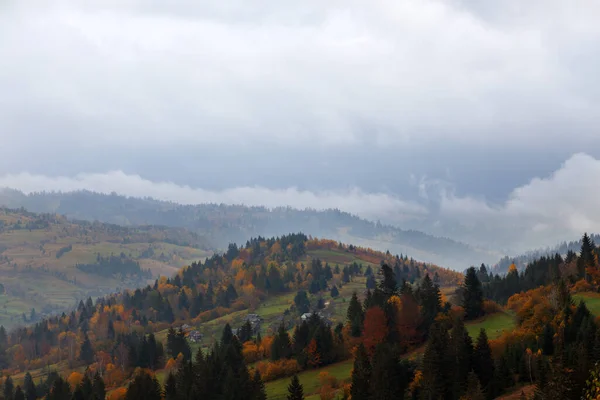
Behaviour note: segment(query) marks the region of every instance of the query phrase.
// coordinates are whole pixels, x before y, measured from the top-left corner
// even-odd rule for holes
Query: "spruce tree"
[[[66,380],[59,376],[55,379],[49,392],[47,396],[46,395],[46,400],[71,400],[71,393],[70,386]]]
[[[396,399],[400,400],[404,399],[404,393],[409,383],[409,377],[404,364],[399,362],[399,356],[392,346],[386,343],[383,343],[378,345],[373,356],[372,367],[371,383],[370,387],[372,399]]]
[[[258,370],[255,370],[254,376],[252,380],[252,387],[253,387],[251,400],[266,400],[267,398],[265,385]]]
[[[461,397],[461,400],[485,400],[486,397],[482,389],[481,385],[477,376],[474,372],[470,371],[468,378],[468,383],[467,390],[464,396]]]
[[[483,293],[481,283],[477,275],[477,271],[474,267],[470,267],[467,271],[463,289],[463,306],[465,310],[465,318],[468,320],[479,318],[483,315]]]
[[[481,384],[486,391],[489,386],[494,376],[494,362],[492,358],[492,354],[487,335],[485,329],[482,328],[478,337],[474,351],[473,364],[474,370],[478,377]]]
[[[299,381],[298,375],[294,375],[291,379],[291,381],[288,387],[288,391],[287,400],[304,400],[303,386],[302,385]]]
[[[7,400],[13,400],[14,394],[14,384],[12,379],[9,375],[5,380],[3,389],[4,399]]]
[[[15,392],[14,396],[14,400],[25,400],[25,396],[23,391],[20,386],[17,386]]]
[[[451,369],[453,392],[457,397],[461,396],[467,389],[469,373],[472,371],[473,347],[472,340],[461,319],[456,319],[452,329],[449,349],[449,353],[451,364]]]
[[[92,347],[91,343],[87,335],[88,334],[86,334],[80,348],[80,358],[83,362],[87,364],[91,364],[94,360],[94,351]]]
[[[140,399],[149,400],[162,400],[162,389],[157,379],[149,375],[145,372],[141,370],[135,377],[128,387],[125,400],[136,400]]]
[[[104,399],[106,396],[106,391],[105,384],[101,376],[100,376],[99,372],[96,372],[93,380],[92,387],[93,399]]]
[[[447,331],[441,323],[436,322],[431,326],[429,338],[423,356],[422,367],[423,377],[422,394],[425,399],[435,399],[444,398],[448,390],[450,372],[447,366],[449,361],[448,350],[448,344],[449,340]]]
[[[382,281],[380,283],[378,288],[384,295],[385,300],[389,299],[391,296],[398,295],[398,287],[396,278],[394,273],[392,269],[386,264],[381,265],[381,270],[383,277]]]
[[[31,375],[28,371],[25,375],[24,380],[24,392],[26,400],[35,400],[37,399],[37,395],[36,388]]]
[[[362,333],[362,327],[363,323],[364,315],[361,303],[358,299],[356,292],[353,292],[347,311],[347,320],[350,325],[351,329],[351,335],[354,337],[360,337]]]
[[[371,364],[364,344],[361,342],[357,348],[354,361],[354,364],[351,377],[351,398],[355,400],[369,400],[371,397],[370,389],[371,379]]]

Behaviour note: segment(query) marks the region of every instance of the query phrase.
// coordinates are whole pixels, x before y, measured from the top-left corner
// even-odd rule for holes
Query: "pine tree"
[[[87,335],[88,334],[86,334],[80,348],[80,358],[83,362],[87,364],[91,364],[94,360],[94,351],[92,347],[91,343]]]
[[[586,271],[587,268],[594,266],[595,262],[594,253],[595,245],[590,237],[585,232],[582,238],[582,244],[579,258],[577,261],[577,265],[580,278],[588,278]]]
[[[102,378],[99,373],[100,372],[96,372],[94,376],[92,387],[93,398],[96,399],[103,399],[106,397],[106,393],[105,384]]]
[[[424,399],[435,399],[444,398],[449,386],[449,378],[448,376],[451,371],[447,368],[449,357],[447,353],[449,340],[447,331],[438,321],[431,326],[429,338],[423,357],[422,368],[423,377],[422,394]]]
[[[468,377],[468,383],[467,390],[464,396],[461,397],[461,400],[485,400],[486,398],[476,374],[471,371]]]
[[[70,385],[60,376],[55,379],[49,392],[45,400],[70,400],[71,394]]]
[[[271,348],[271,360],[275,361],[286,358],[289,358],[292,354],[292,350],[290,338],[288,333],[285,328],[283,321],[279,327],[278,331],[273,341]]]
[[[333,298],[337,298],[339,295],[339,291],[336,285],[333,285],[333,286],[330,292],[330,296]]]
[[[14,400],[25,400],[25,396],[23,391],[20,386],[17,386],[15,391]]]
[[[451,362],[451,369],[453,389],[453,393],[458,396],[462,395],[467,389],[469,373],[472,371],[473,347],[472,340],[461,319],[456,319],[452,330],[449,349],[449,354]]]
[[[287,400],[304,400],[303,386],[302,385],[299,381],[298,376],[295,374],[292,378],[290,383],[288,387],[288,391]]]
[[[422,324],[421,328],[424,333],[428,332],[437,315],[442,310],[441,297],[441,293],[439,287],[434,285],[429,276],[429,274],[426,274],[418,290],[418,297],[421,306],[422,320]]]
[[[398,287],[395,275],[393,271],[387,264],[383,264],[381,267],[383,278],[379,285],[378,289],[384,294],[384,299],[387,301],[390,297],[394,295],[398,295]]]
[[[136,400],[140,399],[151,400],[162,400],[162,391],[159,383],[156,378],[149,375],[143,371],[140,371],[135,377],[128,387],[125,400]]]
[[[31,375],[28,371],[25,375],[24,380],[24,392],[26,400],[35,400],[37,399],[37,395],[36,388]]]
[[[253,389],[252,392],[253,394],[251,400],[266,400],[267,398],[266,390],[265,385],[258,370],[255,370],[254,376],[252,380],[252,385]]]
[[[394,399],[403,400],[405,391],[408,386],[409,381],[409,377],[404,364],[399,362],[399,358],[398,354],[391,345],[384,343],[377,346],[372,362],[372,368],[371,383],[370,387],[372,399]]]
[[[494,375],[494,363],[492,358],[492,354],[487,335],[485,329],[482,328],[478,337],[474,351],[473,362],[474,370],[478,377],[481,384],[486,391]]]
[[[463,289],[463,306],[465,310],[465,318],[468,320],[476,319],[483,315],[483,293],[481,283],[477,275],[477,271],[474,267],[470,267],[467,271]]]
[[[13,400],[14,394],[14,384],[12,379],[9,375],[5,380],[3,389],[4,399],[7,400]]]
[[[362,333],[362,328],[364,315],[363,311],[362,306],[359,301],[356,292],[353,292],[347,312],[347,320],[351,327],[351,335],[354,337],[360,337]]]
[[[370,390],[371,372],[371,364],[366,349],[362,343],[360,343],[356,351],[351,378],[351,398],[355,400],[369,400],[371,397]]]

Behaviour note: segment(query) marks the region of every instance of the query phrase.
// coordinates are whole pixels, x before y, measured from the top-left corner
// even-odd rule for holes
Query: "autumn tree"
[[[367,310],[365,314],[364,325],[363,342],[367,350],[371,354],[373,354],[377,345],[384,342],[387,334],[387,323],[384,311],[379,306],[373,306]]]
[[[477,271],[474,267],[470,267],[467,271],[465,278],[463,289],[463,299],[462,304],[465,311],[465,319],[470,320],[478,318],[484,314],[483,307],[483,293],[481,283],[477,275]]]

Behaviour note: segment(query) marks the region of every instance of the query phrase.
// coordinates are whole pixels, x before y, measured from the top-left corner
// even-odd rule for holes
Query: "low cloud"
[[[73,177],[52,177],[27,173],[9,174],[0,177],[0,187],[9,187],[28,193],[39,191],[64,191],[87,190],[138,197],[149,197],[185,204],[211,203],[242,204],[253,206],[307,208],[321,209],[336,208],[367,218],[448,237],[484,247],[514,253],[553,245],[560,241],[577,239],[583,232],[600,232],[600,215],[597,211],[600,194],[600,160],[583,153],[578,153],[566,160],[561,167],[548,176],[533,179],[528,183],[514,189],[506,202],[497,204],[472,196],[457,196],[447,181],[413,178],[414,190],[420,193],[421,202],[409,201],[387,193],[368,193],[356,188],[330,191],[303,190],[293,187],[278,189],[255,186],[236,187],[223,190],[208,190],[167,182],[154,182],[137,175],[116,171],[106,173],[80,174]]]
[[[240,187],[217,191],[213,191],[167,182],[153,182],[136,175],[128,175],[119,170],[101,174],[79,174],[74,177],[50,177],[28,173],[10,174],[0,177],[0,187],[14,188],[27,193],[43,191],[60,191],[65,192],[81,190],[88,190],[104,193],[115,193],[135,197],[147,197],[184,204],[214,203],[235,204],[242,204],[250,206],[283,207],[323,209],[335,208],[371,219],[390,218],[400,221],[406,218],[413,218],[427,213],[426,208],[416,203],[405,201],[383,193],[366,193],[356,188],[343,191],[328,191],[314,192],[293,187],[282,189],[271,189],[257,186],[251,187]]]
[[[440,210],[441,217],[460,225],[465,229],[462,238],[472,241],[491,243],[521,251],[534,247],[550,246],[559,241],[576,239],[585,232],[600,232],[600,213],[598,213],[598,200],[600,196],[600,160],[583,153],[578,153],[566,160],[561,167],[549,176],[541,178],[534,178],[527,184],[514,189],[505,203],[498,205],[490,204],[483,199],[470,197],[459,197],[446,193],[441,197]]]

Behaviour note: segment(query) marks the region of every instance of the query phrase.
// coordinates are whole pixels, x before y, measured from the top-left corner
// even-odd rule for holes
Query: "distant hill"
[[[84,221],[74,221],[55,214],[38,214],[20,209],[0,208],[0,324],[11,326],[31,321],[31,310],[35,308],[37,316],[71,308],[81,299],[90,296],[98,296],[122,289],[143,285],[160,274],[170,275],[193,260],[201,259],[211,254],[208,243],[200,236],[180,228],[169,228],[154,226],[123,227],[118,225]]]
[[[555,246],[542,249],[533,250],[524,254],[512,257],[506,256],[501,259],[497,263],[493,265],[492,272],[495,274],[500,274],[502,275],[507,273],[511,264],[515,264],[518,271],[524,271],[528,264],[543,257],[556,255],[557,253],[564,256],[570,251],[577,253],[581,250],[582,239],[579,240],[567,242],[563,242]],[[594,234],[590,234],[591,239],[597,244],[600,244],[600,235]]]
[[[282,208],[269,209],[262,207],[253,207],[210,204],[184,205],[145,198],[132,198],[114,194],[108,195],[84,191],[64,193],[35,193],[27,195],[15,190],[6,189],[0,192],[0,204],[12,207],[24,207],[32,211],[58,213],[69,217],[91,221],[95,220],[127,226],[153,224],[185,228],[207,237],[215,248],[225,249],[231,241],[243,245],[248,237],[265,236],[280,236],[292,231],[301,232],[317,237],[326,237],[343,242],[395,253],[409,254],[416,259],[434,263],[462,271],[470,265],[478,265],[483,262],[490,263],[498,259],[501,255],[474,248],[466,244],[446,238],[435,237],[415,230],[404,230],[390,225],[372,222],[338,210],[327,210],[323,211]]]

